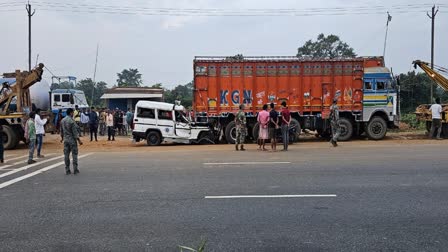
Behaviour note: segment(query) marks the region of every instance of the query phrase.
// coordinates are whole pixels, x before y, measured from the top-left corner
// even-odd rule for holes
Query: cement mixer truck
[[[82,91],[73,89],[59,89],[51,91],[49,85],[44,81],[42,81],[42,77],[44,65],[42,63],[30,72],[17,70],[13,73],[4,73],[2,78],[0,78],[0,84],[3,84],[0,94],[0,123],[3,127],[3,142],[5,149],[14,149],[20,141],[24,141],[24,124],[28,118],[29,112],[37,108],[41,108],[45,116],[52,118],[59,110],[63,110],[64,114],[67,108],[77,105],[81,108],[87,108],[88,106],[84,93]],[[54,132],[54,126],[51,119],[46,126],[46,132]]]

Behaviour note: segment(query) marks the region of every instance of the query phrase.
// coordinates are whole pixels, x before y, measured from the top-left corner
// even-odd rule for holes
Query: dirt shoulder
[[[183,151],[220,150],[224,150],[230,148],[228,144],[204,145],[194,145],[172,144],[168,143],[157,147],[150,147],[146,146],[146,142],[133,143],[130,136],[118,136],[115,141],[107,141],[107,137],[100,137],[98,142],[90,142],[90,140],[87,136],[82,138],[84,145],[79,147],[81,152],[131,152],[162,151]],[[427,139],[423,131],[418,132],[390,132],[385,139],[378,141],[373,141],[366,138],[358,138],[342,144],[348,146],[390,145],[399,144],[425,144],[440,143],[440,141],[432,140]],[[43,147],[46,153],[62,151],[64,145],[60,143],[60,137],[56,135],[47,134],[44,139],[44,145]],[[306,144],[307,147],[314,147],[323,146],[327,144],[325,140],[317,138],[312,135],[301,135],[299,143],[293,145],[296,146],[302,146]],[[19,147],[18,152],[26,152],[27,148],[22,142]]]

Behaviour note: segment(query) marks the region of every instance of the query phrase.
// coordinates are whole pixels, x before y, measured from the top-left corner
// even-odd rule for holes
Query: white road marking
[[[2,178],[9,175],[25,170],[29,168],[37,166],[41,164],[45,163],[58,159],[65,157],[63,156],[60,156],[49,159],[40,161],[33,164],[27,165],[23,167],[19,168],[16,169],[2,174],[0,174],[0,178]]]
[[[28,157],[29,155],[28,154],[26,155],[13,158],[5,158],[6,163],[7,162],[12,161],[19,159],[22,159]]]
[[[38,170],[28,174],[16,178],[0,184],[0,189],[4,188],[8,186],[18,182],[34,176],[39,174],[57,167],[63,165],[64,163],[64,161],[57,163]],[[91,155],[94,153],[89,153],[79,156],[78,159],[80,159]]]
[[[14,165],[3,165],[5,166],[1,166],[0,169],[1,170],[7,170],[9,169],[5,169],[10,167]]]
[[[291,164],[291,162],[229,162],[227,163],[202,163],[205,165],[261,165],[278,164]]]
[[[316,194],[312,195],[239,195],[219,196],[205,196],[205,199],[228,199],[247,198],[310,198],[317,197],[315,198],[326,197],[337,197],[337,195],[335,194]]]
[[[19,161],[12,164],[12,165],[16,165],[24,163],[27,163],[28,161],[28,159],[20,161]],[[51,154],[47,154],[46,157],[47,157],[57,154],[55,153],[49,153]],[[38,160],[43,159],[41,158],[36,158],[38,157],[34,158]],[[28,157],[28,155],[25,156]]]

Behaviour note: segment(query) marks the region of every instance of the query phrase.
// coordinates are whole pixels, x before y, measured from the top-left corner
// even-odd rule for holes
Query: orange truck
[[[307,59],[295,57],[205,57],[199,56],[194,58],[194,79],[193,110],[196,122],[208,122],[219,132],[218,136],[229,143],[234,143],[236,134],[234,118],[240,104],[244,104],[249,136],[256,140],[258,135],[257,114],[265,104],[275,103],[277,110],[284,100],[287,104],[293,119],[292,123],[299,133],[304,129],[316,131],[319,136],[328,137],[331,131],[329,117],[331,105],[336,92],[341,94],[337,101],[340,111],[341,141],[349,140],[352,136],[366,133],[370,139],[378,140],[384,138],[388,129],[398,126],[398,106],[397,87],[394,83],[391,71],[384,66],[384,61],[382,57],[362,57],[343,59]],[[294,134],[290,139],[297,139],[298,134]]]

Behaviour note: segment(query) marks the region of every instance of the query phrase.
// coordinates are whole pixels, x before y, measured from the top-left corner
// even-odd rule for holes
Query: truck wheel
[[[258,122],[254,125],[254,126],[252,130],[252,136],[255,142],[256,141],[258,140],[260,126]]]
[[[19,141],[16,132],[11,127],[7,125],[3,125],[3,130],[2,137],[5,150],[6,149],[15,149]]]
[[[147,134],[147,145],[150,146],[156,146],[160,145],[161,141],[161,138],[160,133],[153,131],[152,131]]]
[[[366,129],[366,133],[369,138],[373,140],[379,140],[384,138],[386,134],[387,130],[387,124],[385,120],[383,118],[379,117],[373,117],[369,122],[367,125]]]
[[[353,134],[353,127],[352,123],[349,119],[345,118],[340,118],[339,123],[340,121],[340,128],[341,132],[339,137],[338,140],[341,141],[346,141],[350,140]]]
[[[236,140],[236,126],[235,122],[232,121],[227,125],[225,129],[225,133],[226,139],[229,144],[235,144]]]

